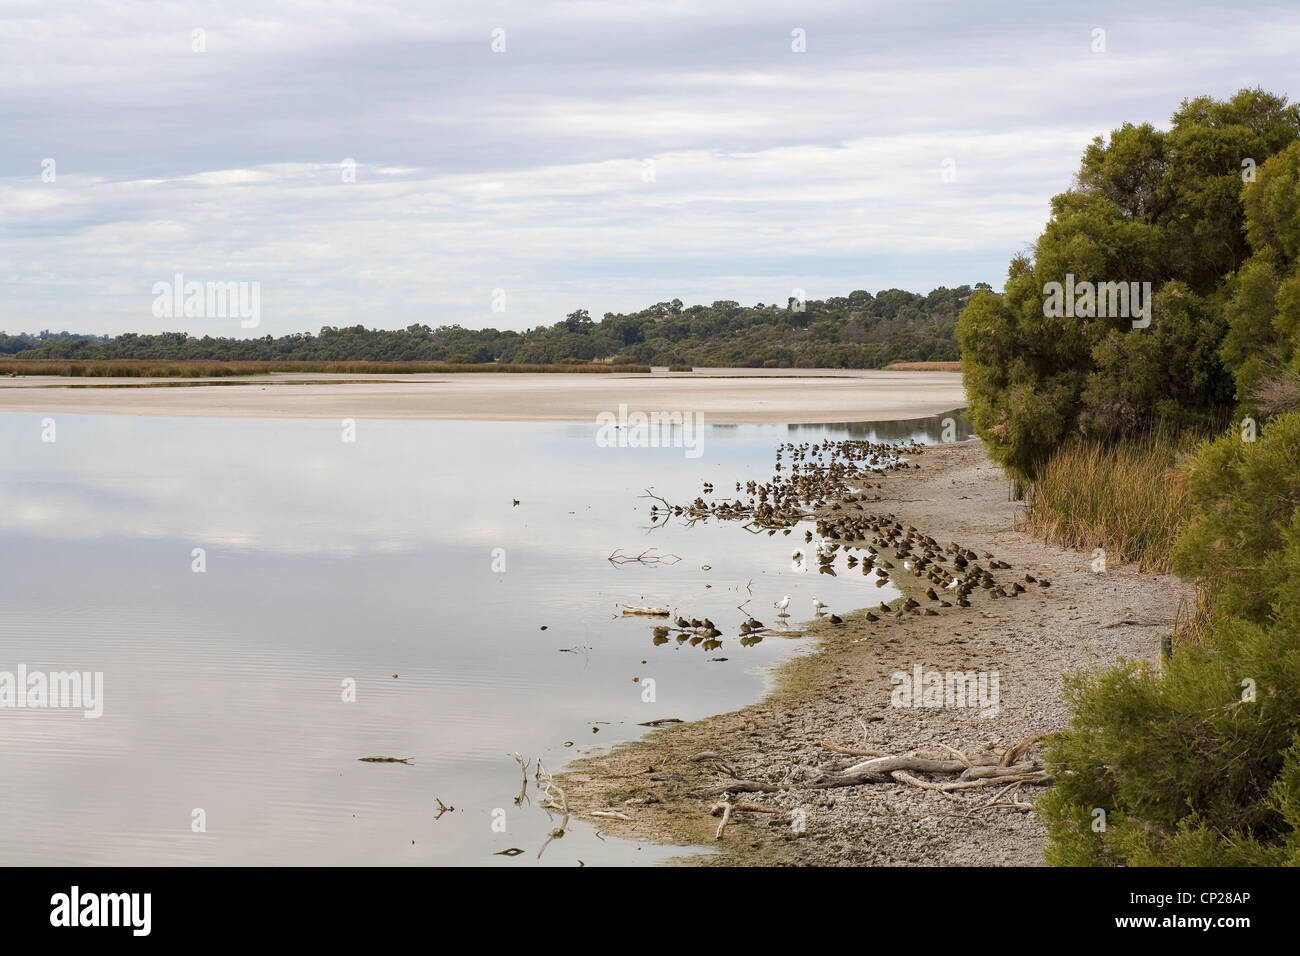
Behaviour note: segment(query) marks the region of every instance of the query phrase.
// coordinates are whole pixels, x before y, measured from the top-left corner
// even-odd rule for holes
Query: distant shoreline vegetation
[[[883,369],[887,371],[936,371],[961,372],[961,361],[955,361],[900,362],[892,363]]]
[[[488,373],[651,373],[649,366],[602,364],[461,364],[442,362],[375,362],[363,361],[341,362],[285,361],[278,362],[198,360],[145,360],[139,359],[83,360],[34,359],[23,357],[0,358],[0,376],[127,377],[151,378],[160,377],[228,377],[285,373],[373,374],[427,374],[477,372]]]
[[[399,330],[323,327],[320,332],[249,338],[198,336],[185,332],[99,336],[59,333],[0,335],[0,354],[25,362],[43,360],[256,363],[310,362],[299,371],[415,371],[410,368],[341,369],[324,367],[319,363],[437,363],[427,371],[501,370],[505,366],[628,371],[637,366],[788,368],[880,368],[898,362],[956,362],[961,356],[955,332],[957,319],[973,292],[990,288],[983,284],[936,289],[926,295],[891,288],[874,295],[864,290],[824,300],[789,299],[783,304],[744,306],[731,300],[687,307],[677,298],[631,314],[608,313],[597,322],[583,309],[569,314],[563,321],[522,331],[415,325]],[[249,374],[210,371],[199,373],[127,373],[120,374]]]

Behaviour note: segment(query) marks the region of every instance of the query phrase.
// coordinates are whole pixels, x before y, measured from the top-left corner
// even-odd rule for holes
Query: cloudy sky
[[[1300,7],[1265,2],[1225,9],[1206,4],[820,0],[735,2],[490,0],[228,0],[224,2],[0,1],[0,331],[186,331],[224,335],[276,334],[346,324],[401,328],[412,323],[529,328],[585,307],[596,317],[665,300],[777,302],[801,288],[811,299],[897,286],[922,291],[984,280],[1001,287],[1007,260],[1040,232],[1051,195],[1068,186],[1086,142],[1125,121],[1164,123],[1183,97],[1255,86],[1300,97]],[[260,282],[261,326],[243,330],[236,318],[156,319],[153,286],[180,273],[187,281]]]

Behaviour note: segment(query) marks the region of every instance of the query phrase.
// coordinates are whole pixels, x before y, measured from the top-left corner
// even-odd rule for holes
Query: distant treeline
[[[925,295],[894,289],[876,294],[858,290],[845,297],[749,306],[730,301],[686,307],[677,298],[631,314],[606,313],[601,321],[593,321],[586,310],[574,311],[561,322],[524,331],[417,325],[398,330],[323,327],[319,334],[304,333],[244,339],[171,332],[149,335],[127,333],[114,337],[53,333],[0,335],[0,353],[28,359],[247,361],[507,363],[525,365],[594,363],[786,368],[879,368],[894,362],[955,361],[961,356],[955,333],[956,320],[974,290],[990,288],[982,282],[975,287],[939,288]]]
[[[446,362],[333,362],[291,361],[273,362],[249,361],[115,359],[101,360],[20,359],[13,357],[0,357],[0,376],[25,376],[175,378],[231,377],[280,373],[371,374],[426,374],[460,372],[517,373],[651,373],[649,366],[590,363],[533,365],[500,363],[466,365]]]

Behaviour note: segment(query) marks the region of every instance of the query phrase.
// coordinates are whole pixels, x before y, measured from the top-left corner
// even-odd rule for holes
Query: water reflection
[[[595,424],[358,421],[356,442],[344,443],[334,422],[60,416],[56,443],[41,442],[42,415],[0,415],[0,667],[104,672],[104,715],[93,721],[71,712],[0,709],[0,855],[9,863],[533,864],[554,823],[531,801],[515,806],[520,777],[516,751],[556,771],[571,754],[637,736],[647,721],[698,718],[740,707],[760,694],[768,667],[800,647],[777,632],[750,633],[751,619],[777,625],[773,604],[790,595],[790,622],[813,617],[812,595],[840,611],[893,598],[892,587],[858,575],[826,577],[792,569],[790,540],[750,535],[727,521],[651,528],[647,485],[670,499],[691,500],[708,483],[768,479],[774,446],[787,439],[866,437],[856,426],[707,426],[695,460],[676,448],[606,448],[595,442]],[[542,864],[653,862],[673,851],[599,838],[593,828],[576,824],[540,858]],[[676,618],[710,620],[718,634],[657,632],[663,622],[622,614],[623,605],[665,607]],[[651,546],[678,561],[611,563],[611,554],[639,555]],[[410,765],[360,761],[379,754],[411,758]]]
[[[804,441],[809,434],[822,435],[826,429],[841,429],[834,433],[839,437],[878,442],[901,442],[914,441],[926,444],[936,444],[965,441],[974,436],[973,426],[963,408],[928,417],[880,422],[849,423],[837,425],[817,424],[798,424],[786,426],[791,435],[797,435]]]

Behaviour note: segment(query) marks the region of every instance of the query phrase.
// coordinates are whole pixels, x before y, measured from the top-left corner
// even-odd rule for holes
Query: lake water
[[[705,426],[694,459],[681,448],[601,448],[595,424],[358,421],[352,443],[336,421],[59,416],[53,433],[40,415],[0,415],[0,673],[102,672],[102,716],[87,719],[80,708],[0,708],[0,861],[10,864],[399,864],[552,865],[654,863],[679,851],[606,837],[579,821],[537,856],[555,823],[533,800],[514,805],[522,779],[515,752],[557,771],[574,754],[638,736],[643,722],[672,717],[689,720],[734,709],[759,697],[770,666],[807,643],[774,635],[751,647],[738,644],[739,604],[774,625],[773,601],[790,594],[792,622],[811,618],[813,596],[842,611],[896,596],[861,575],[798,574],[789,555],[803,534],[752,535],[733,523],[652,526],[645,490],[688,503],[712,480],[719,496],[734,497],[735,481],[768,480],[778,443],[847,438],[940,440],[939,418],[867,425]],[[719,649],[651,640],[655,619],[621,617],[621,603],[674,607],[687,617],[710,617],[724,634]],[[651,547],[675,563],[612,565],[610,553],[638,554]],[[358,761],[380,755],[412,758],[410,765]]]

